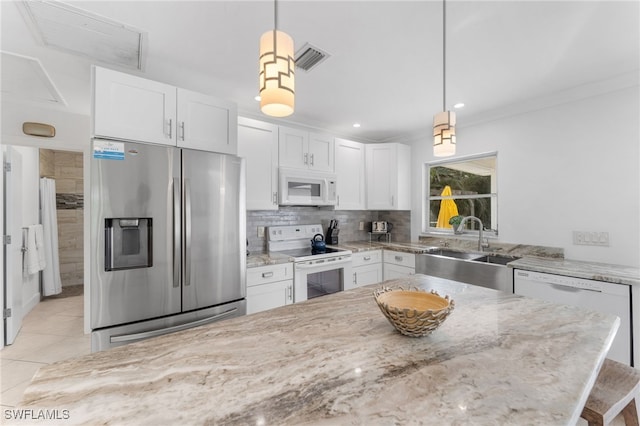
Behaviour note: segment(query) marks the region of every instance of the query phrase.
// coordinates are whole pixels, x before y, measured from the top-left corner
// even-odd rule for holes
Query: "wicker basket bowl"
[[[441,325],[454,308],[455,304],[448,296],[442,297],[435,291],[428,292],[415,288],[408,289],[383,287],[374,291],[374,297],[381,311],[389,321],[401,334],[412,337],[419,337],[428,335]]]

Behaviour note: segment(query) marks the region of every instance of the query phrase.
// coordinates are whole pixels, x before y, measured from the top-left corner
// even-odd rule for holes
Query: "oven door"
[[[294,299],[295,303],[316,297],[344,290],[344,281],[352,277],[352,267],[351,256],[339,256],[341,257],[327,258],[294,263]]]

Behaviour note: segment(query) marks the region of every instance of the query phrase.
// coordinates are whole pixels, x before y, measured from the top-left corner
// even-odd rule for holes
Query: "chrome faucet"
[[[456,234],[464,234],[463,225],[469,220],[473,220],[478,222],[479,228],[478,251],[483,251],[483,248],[489,247],[488,241],[486,244],[483,240],[483,226],[482,221],[478,218],[474,216],[467,216],[462,219],[460,223],[457,227],[454,232]]]

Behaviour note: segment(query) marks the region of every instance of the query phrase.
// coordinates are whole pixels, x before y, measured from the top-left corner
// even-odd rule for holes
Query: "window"
[[[467,216],[475,216],[481,220],[484,228],[489,231],[487,235],[497,235],[497,175],[496,171],[497,153],[491,153],[480,155],[434,162],[425,164],[425,196],[423,232],[435,232],[452,231],[452,225],[448,222],[453,215]],[[478,229],[477,221],[466,221],[464,231],[474,230]]]

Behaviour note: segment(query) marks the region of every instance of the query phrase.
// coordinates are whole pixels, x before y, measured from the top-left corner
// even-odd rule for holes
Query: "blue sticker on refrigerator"
[[[117,142],[107,141],[102,140],[100,141],[94,141],[93,157],[97,159],[120,160],[124,160],[125,156],[125,144],[121,142]]]

